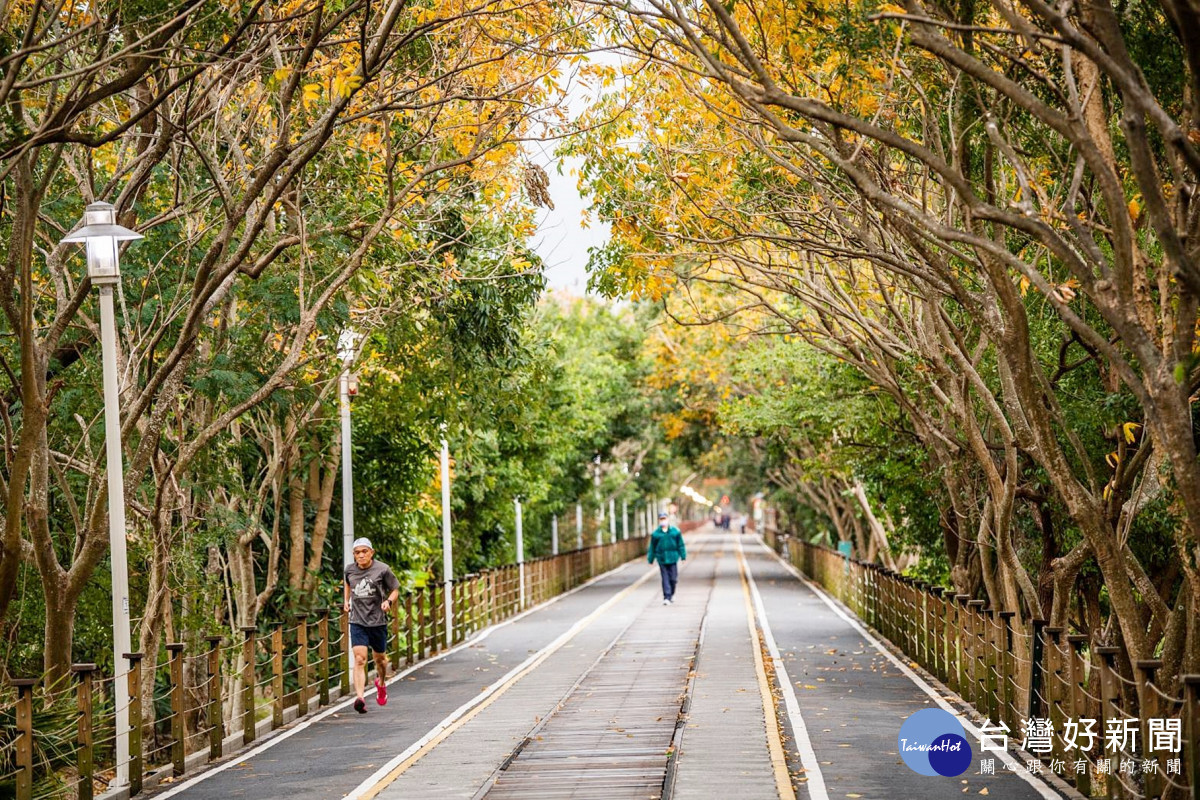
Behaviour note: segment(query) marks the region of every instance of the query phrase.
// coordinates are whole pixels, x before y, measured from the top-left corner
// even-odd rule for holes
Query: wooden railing
[[[989,721],[1008,726],[1010,740],[1023,743],[1028,720],[1049,720],[1049,748],[1033,754],[1044,772],[1056,772],[1086,797],[1200,799],[1200,675],[1182,675],[1177,692],[1154,681],[1162,662],[1151,659],[1132,663],[1131,674],[1123,674],[1118,647],[1091,646],[1087,636],[1068,634],[1038,618],[1023,624],[1010,612],[997,613],[980,600],[892,572],[880,566],[847,558],[836,550],[791,538],[768,524],[763,539],[808,578],[825,589],[911,659],[952,689]],[[1062,735],[1067,721],[1095,720],[1096,743],[1085,751],[1080,736],[1072,749]],[[1136,733],[1107,748],[1109,725],[1132,728]]]
[[[349,619],[342,610],[321,609],[294,617],[291,623],[241,629],[236,637],[194,635],[191,644],[167,643],[165,661],[155,672],[152,692],[143,691],[143,654],[128,654],[124,671],[115,676],[100,675],[93,664],[75,664],[70,686],[49,687],[34,679],[11,680],[0,703],[0,797],[89,799],[104,790],[115,771],[114,680],[128,681],[131,720],[153,720],[130,730],[129,790],[133,796],[164,777],[177,778],[250,743],[268,732],[350,694],[350,679],[344,645],[349,639]],[[644,553],[645,539],[633,538],[465,575],[451,583],[453,628],[447,637],[444,585],[433,583],[405,595],[390,618],[389,660],[393,669],[415,664],[463,641],[476,632],[559,595]]]

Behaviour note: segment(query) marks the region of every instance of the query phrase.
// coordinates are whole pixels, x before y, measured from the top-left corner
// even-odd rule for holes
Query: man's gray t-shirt
[[[381,607],[382,602],[395,590],[399,588],[399,581],[388,566],[376,559],[365,569],[360,568],[354,561],[345,567],[345,580],[349,584],[351,602],[350,621],[355,624],[371,627],[385,626],[388,621],[388,615]]]

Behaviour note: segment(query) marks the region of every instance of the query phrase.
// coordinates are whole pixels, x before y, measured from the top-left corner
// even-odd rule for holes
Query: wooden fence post
[[[914,594],[915,601],[920,607],[920,629],[916,631],[918,650],[916,654],[916,660],[932,672],[930,654],[930,623],[929,584],[924,581],[917,580],[915,584],[916,590]],[[847,600],[851,599],[848,595]]]
[[[445,645],[445,618],[444,613],[447,594],[444,584],[435,581],[432,585],[430,620],[431,632],[431,644],[430,651],[432,655],[442,651]]]
[[[297,671],[299,688],[298,699],[298,716],[307,716],[310,690],[308,659],[308,613],[296,613],[297,637],[297,656],[298,662]]]
[[[330,672],[329,655],[329,608],[318,609],[318,633],[320,638],[318,648],[320,662],[319,671],[319,704],[326,707],[329,703],[329,676]]]
[[[34,734],[32,720],[33,688],[38,682],[34,679],[16,679],[11,682],[18,691],[18,698],[16,708],[16,723],[18,736],[16,744],[16,761],[18,769],[17,777],[17,800],[31,800],[33,780],[33,740]]]
[[[969,635],[971,653],[970,668],[971,691],[968,696],[977,708],[986,705],[986,699],[984,695],[984,689],[986,677],[984,673],[983,616],[983,608],[985,601],[976,599],[968,601],[968,615],[970,628]]]
[[[1089,636],[1082,634],[1069,634],[1067,638],[1070,658],[1068,673],[1071,686],[1071,712],[1074,719],[1089,717],[1087,706],[1087,701],[1082,684],[1084,677],[1082,654],[1082,646],[1089,641]],[[1091,797],[1091,770],[1089,765],[1083,772],[1075,776],[1075,787],[1086,797]]]
[[[1115,660],[1120,651],[1118,647],[1098,647],[1094,650],[1098,656],[1100,675],[1101,709],[1099,719],[1100,730],[1108,730],[1108,719],[1115,718],[1113,712],[1114,703],[1118,696],[1117,678],[1115,672]],[[1106,794],[1110,799],[1118,796],[1115,785],[1117,781],[1112,776],[1116,769],[1115,764],[1110,764],[1110,770],[1106,782],[1107,790]]]
[[[985,653],[985,695],[989,718],[1000,719],[1000,702],[999,698],[1001,687],[1000,682],[1001,678],[1002,658],[1000,654],[1000,639],[998,623],[995,609],[990,607],[985,610],[984,621],[986,634],[984,643]]]
[[[1016,612],[1010,611],[999,612],[1000,625],[998,645],[1001,649],[1000,679],[1002,683],[999,693],[999,699],[1001,706],[997,722],[1006,722],[1014,732],[1021,722],[1017,717],[1014,691],[1015,679],[1015,660],[1013,652],[1013,620]]]
[[[1159,707],[1158,696],[1153,687],[1156,672],[1162,665],[1161,660],[1138,660],[1133,664],[1138,687],[1141,748],[1143,760],[1152,760],[1158,764],[1156,771],[1142,770],[1147,796],[1153,798],[1159,797],[1163,789],[1162,784],[1163,777],[1161,773],[1166,766],[1160,758],[1150,750],[1151,738],[1149,730],[1149,720],[1159,716]]]
[[[209,646],[207,667],[208,675],[208,704],[206,721],[209,728],[209,761],[218,760],[222,755],[224,731],[220,668],[221,663],[220,652],[223,637],[218,635],[207,636]]]
[[[174,776],[181,776],[185,769],[184,681],[183,676],[183,652],[185,645],[181,643],[170,643],[165,646],[169,654],[169,670],[171,682],[170,693],[171,715],[171,754]]]
[[[124,653],[124,657],[128,663],[127,679],[128,683],[130,728],[129,738],[130,761],[128,770],[131,796],[139,794],[143,787],[144,754],[143,747],[143,725],[141,671],[142,653]]]
[[[1027,708],[1027,718],[1040,717],[1043,680],[1044,661],[1044,638],[1043,633],[1048,623],[1046,619],[1036,618],[1031,621],[1031,638],[1030,677]]]
[[[389,611],[389,620],[392,630],[392,640],[390,644],[390,661],[393,672],[398,671],[400,666],[401,654],[403,647],[401,636],[401,606],[398,602]]]
[[[278,623],[273,627],[271,634],[272,691],[272,730],[282,727],[283,723],[284,686],[283,663],[283,631],[282,624]]]
[[[966,687],[964,681],[964,663],[966,656],[966,649],[964,645],[964,631],[966,624],[967,604],[971,596],[964,594],[954,594],[954,621],[951,627],[952,635],[952,655],[953,659],[952,688],[961,695],[967,696]]]
[[[78,777],[77,788],[77,800],[92,800],[94,793],[93,779],[94,775],[94,719],[92,674],[96,669],[96,664],[75,664],[71,668],[77,679],[76,689],[78,714],[76,743],[78,747],[76,754],[76,761]]]
[[[1186,726],[1187,746],[1184,759],[1190,782],[1191,800],[1200,800],[1200,675],[1184,675],[1182,679],[1184,698],[1181,714]]]
[[[415,662],[414,636],[413,623],[414,619],[413,604],[413,594],[410,590],[405,596],[405,619],[404,634],[406,642],[405,655],[405,662],[406,666],[410,666]]]
[[[243,731],[243,744],[247,745],[253,742],[255,738],[255,721],[256,643],[257,628],[250,626],[240,628],[244,635],[243,650],[243,717],[242,721]]]
[[[1045,696],[1047,707],[1047,716],[1050,720],[1054,731],[1063,730],[1063,724],[1069,717],[1063,712],[1062,705],[1063,696],[1060,690],[1063,682],[1061,642],[1064,629],[1056,627],[1046,627],[1045,633],[1049,640],[1049,650],[1045,659]],[[1056,736],[1052,738],[1052,756],[1062,756],[1061,738]]]
[[[426,653],[426,598],[428,594],[428,587],[424,587],[417,596],[418,608],[418,624],[417,629],[418,633],[417,644],[417,661],[424,660]]]
[[[353,667],[353,658],[350,640],[349,613],[343,608],[339,617],[339,624],[341,640],[339,651],[339,658],[341,665],[340,695],[343,697],[348,696],[351,690],[351,671]]]
[[[939,586],[932,586],[929,591],[932,597],[930,601],[931,613],[930,617],[931,635],[930,671],[944,683],[946,679],[944,667],[944,605],[943,596],[945,589]]]

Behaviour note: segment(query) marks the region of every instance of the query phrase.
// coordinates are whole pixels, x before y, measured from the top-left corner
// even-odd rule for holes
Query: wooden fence
[[[143,654],[127,654],[125,670],[115,676],[100,676],[94,664],[76,664],[72,670],[72,687],[47,687],[35,679],[12,680],[3,690],[0,714],[0,797],[89,799],[105,789],[115,770],[114,680],[128,681],[130,720],[149,720],[130,729],[130,795],[142,793],[147,775],[178,777],[253,741],[260,736],[351,693],[344,643],[349,639],[349,617],[341,610],[319,609],[267,628],[243,628],[235,635],[192,635],[191,644],[168,643],[164,663],[156,669],[152,693],[143,692]],[[433,583],[405,595],[392,614],[389,660],[393,669],[411,665],[460,643],[476,632],[567,591],[644,553],[645,540],[632,538],[462,576],[451,583],[453,630],[446,636],[445,586]]]
[[[1048,627],[1045,620],[1018,621],[1012,612],[996,612],[980,600],[892,572],[880,566],[847,558],[837,551],[789,537],[768,524],[763,532],[766,542],[815,583],[824,588],[911,659],[948,686],[993,723],[1007,725],[1010,741],[1036,743],[1038,764],[1021,766],[1058,774],[1086,797],[1200,799],[1200,675],[1183,675],[1175,691],[1154,681],[1162,662],[1153,659],[1123,665],[1116,647],[1091,646],[1087,637]],[[1083,751],[1083,736],[1073,736],[1074,748],[1063,735],[1068,722],[1095,720],[1096,743]],[[1109,749],[1109,728],[1123,732]],[[1029,720],[1049,720],[1028,733]]]

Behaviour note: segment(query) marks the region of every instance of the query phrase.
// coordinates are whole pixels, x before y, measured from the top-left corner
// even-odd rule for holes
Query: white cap
[[[355,539],[352,545],[352,551],[360,547],[365,547],[374,550],[374,549],[369,539],[365,537],[360,537]]]

